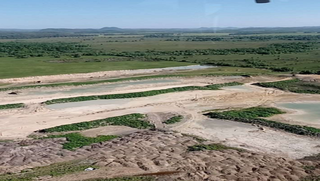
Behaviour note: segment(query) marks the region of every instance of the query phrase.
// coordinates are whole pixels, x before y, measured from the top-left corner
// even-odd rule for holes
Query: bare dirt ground
[[[127,76],[142,75],[147,74],[170,73],[180,71],[172,67],[171,69],[169,68],[144,69],[132,70],[128,70],[106,71],[89,73],[69,74],[52,75],[48,76],[36,76],[32,77],[16,78],[1,79],[0,82],[6,84],[6,83],[15,84],[36,83],[39,81],[42,83],[60,82],[73,81],[78,81],[92,79],[97,79],[118,78],[123,76]]]
[[[1,118],[0,123],[7,126],[0,128],[0,135],[1,139],[23,139],[35,131],[65,124],[69,124],[123,115],[125,114],[138,113],[148,114],[154,117],[153,121],[158,129],[162,129],[167,126],[162,124],[161,116],[152,113],[157,113],[161,112],[168,113],[173,112],[185,116],[187,121],[177,124],[171,128],[177,131],[220,140],[231,146],[244,146],[248,150],[277,154],[294,158],[299,158],[320,152],[320,148],[316,147],[320,144],[318,140],[311,139],[307,137],[297,137],[291,134],[281,132],[268,129],[262,133],[253,133],[258,128],[239,128],[237,133],[233,128],[237,128],[236,123],[232,123],[221,128],[221,132],[214,127],[207,130],[205,126],[199,126],[206,118],[201,115],[203,111],[215,109],[241,108],[259,106],[268,106],[272,105],[276,102],[291,100],[320,100],[320,96],[315,96],[287,93],[279,90],[262,88],[247,84],[239,89],[228,89],[216,91],[192,91],[132,99],[91,101],[60,104],[48,106],[38,104],[53,97],[30,98],[24,102],[29,105],[25,109],[5,111],[1,111]],[[219,83],[235,81],[240,79],[209,78],[204,80],[198,78],[182,80],[182,85],[207,85],[203,82],[210,83]],[[141,86],[131,86],[120,91],[121,93],[142,91],[182,86],[180,85],[169,85],[163,84],[156,87],[141,88]],[[19,100],[23,102],[24,96],[10,97],[3,98],[9,103]],[[261,80],[270,81],[270,78],[261,77],[243,81],[247,81],[256,82]],[[114,92],[105,92],[108,94],[119,93],[118,90]],[[229,133],[234,138],[226,137]],[[257,139],[249,139],[254,136]],[[102,127],[99,132],[102,134]],[[227,129],[231,125],[232,129]],[[279,140],[288,140],[282,142]],[[274,146],[278,144],[283,146]]]
[[[298,75],[297,77],[302,80],[307,81],[316,82],[320,82],[320,75]]]
[[[10,139],[19,141],[4,143],[0,143],[0,172],[17,171],[27,168],[46,165],[57,162],[77,159],[88,158],[96,161],[103,168],[89,174],[83,173],[50,180],[76,180],[80,177],[84,179],[94,176],[105,177],[121,176],[170,171],[179,171],[178,174],[167,176],[162,179],[173,180],[177,179],[188,180],[258,180],[298,180],[308,175],[301,166],[308,164],[313,166],[318,163],[292,160],[320,153],[320,139],[303,136],[299,136],[267,128],[262,131],[254,126],[235,122],[209,119],[203,116],[203,111],[219,109],[244,108],[258,106],[272,106],[279,102],[294,101],[320,101],[320,95],[307,95],[290,93],[274,89],[262,88],[250,85],[254,82],[280,80],[280,78],[268,77],[241,78],[235,77],[230,78],[214,77],[207,78],[200,78],[182,79],[176,84],[168,83],[149,85],[134,85],[100,93],[99,94],[109,94],[135,92],[193,85],[201,86],[211,84],[238,81],[247,83],[243,86],[214,91],[190,91],[131,99],[88,101],[84,102],[60,104],[49,106],[45,106],[40,103],[49,99],[98,94],[99,93],[64,94],[63,91],[70,88],[58,88],[62,93],[58,95],[27,95],[29,90],[22,90],[22,94],[15,96],[8,96],[6,92],[0,93],[1,104],[20,103],[26,103],[28,107],[21,109],[0,111],[0,125],[0,136],[1,140]],[[51,127],[124,115],[134,113],[148,114],[150,122],[154,123],[158,129],[171,130],[176,132],[142,131],[126,127],[105,127],[82,131],[83,135],[89,136],[106,135],[128,135],[114,141],[84,147],[75,151],[63,150],[61,144],[65,142],[65,139],[45,140],[26,140],[26,137],[35,131]],[[195,139],[181,135],[180,133],[192,134],[230,146],[247,149],[246,153],[233,150],[196,152],[187,152],[187,147],[200,143]],[[171,115],[182,115],[184,118],[182,122],[169,126],[162,124]],[[55,87],[44,90],[55,90]]]

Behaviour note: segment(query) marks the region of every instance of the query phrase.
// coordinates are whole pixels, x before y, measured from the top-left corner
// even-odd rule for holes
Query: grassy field
[[[77,73],[85,73],[102,71],[123,70],[147,69],[158,68],[172,67],[181,66],[193,65],[195,63],[171,62],[165,61],[153,62],[133,61],[129,61],[97,62],[91,62],[69,63],[50,63],[45,61],[53,59],[48,57],[33,58],[21,59],[9,57],[0,58],[0,78],[12,78],[33,76],[52,75],[64,74]]]
[[[228,35],[228,33],[192,33],[160,34],[154,33],[155,37],[150,37],[150,33],[146,34],[141,32],[139,33],[127,35],[123,34],[103,35],[88,37],[67,37],[27,39],[10,40],[10,39],[0,40],[0,42],[46,43],[76,43],[79,45],[84,46],[86,51],[80,52],[77,58],[63,54],[58,58],[54,56],[54,52],[48,56],[44,53],[45,57],[36,57],[38,53],[43,53],[39,50],[35,50],[35,54],[28,58],[20,58],[5,56],[9,51],[0,54],[0,78],[8,78],[32,76],[45,75],[52,75],[72,73],[83,73],[114,70],[158,68],[188,65],[195,63],[225,64],[232,67],[271,68],[275,69],[285,67],[289,69],[286,73],[305,71],[311,71],[316,74],[320,69],[320,41],[318,33],[288,33],[245,35]],[[288,44],[293,42],[314,43],[314,49],[300,52],[300,48],[295,52],[290,51],[290,47],[285,51],[262,54],[251,53],[240,51],[238,53],[216,54],[199,54],[195,53],[180,55],[173,55],[178,51],[211,50],[224,50],[249,48],[253,49],[264,48],[276,44]],[[215,41],[198,41],[197,38],[220,38],[224,39]],[[104,59],[109,57],[112,61],[88,61],[85,59]],[[98,55],[86,56],[80,55],[87,51]],[[147,56],[127,55],[138,52],[147,54]],[[164,55],[162,51],[173,52],[169,55]],[[111,57],[106,55],[115,55],[116,53],[119,57]],[[160,61],[165,59],[172,59],[172,61]],[[155,53],[148,54],[151,50]],[[182,63],[178,61],[188,62],[190,63]],[[191,41],[187,38],[196,40]],[[268,38],[272,35],[272,39]]]

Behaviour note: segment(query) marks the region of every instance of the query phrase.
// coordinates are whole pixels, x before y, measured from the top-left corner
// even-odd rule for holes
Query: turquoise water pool
[[[289,116],[293,119],[293,120],[311,122],[319,122],[320,124],[320,102],[311,102],[307,103],[303,102],[305,103],[282,103],[277,105],[280,107],[284,107],[282,108],[290,109],[298,111],[302,111],[301,114],[294,114]]]

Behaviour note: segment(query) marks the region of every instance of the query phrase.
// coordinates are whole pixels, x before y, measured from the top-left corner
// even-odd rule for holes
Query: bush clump
[[[142,129],[153,128],[154,126],[143,120],[145,116],[141,114],[131,114],[127,115],[102,119],[92,121],[76,123],[72,124],[64,125],[46,129],[41,130],[38,132],[47,133],[57,132],[76,131],[85,130],[95,128],[106,126],[114,125],[115,126],[126,126],[134,128]]]
[[[180,122],[183,118],[183,116],[179,115],[180,116],[175,116],[171,118],[164,122],[166,124],[174,124]]]
[[[80,133],[69,133],[71,134],[59,135],[51,135],[47,137],[42,138],[42,139],[59,138],[66,138],[67,142],[63,144],[63,149],[74,150],[75,148],[79,148],[85,146],[92,145],[90,144],[97,143],[107,141],[109,141],[113,139],[118,137],[119,136],[109,135],[106,136],[104,135],[96,137],[95,138],[82,136]]]

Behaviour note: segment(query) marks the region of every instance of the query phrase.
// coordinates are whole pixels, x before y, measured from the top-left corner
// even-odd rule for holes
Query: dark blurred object
[[[256,3],[269,3],[271,1],[269,0],[256,0]]]

